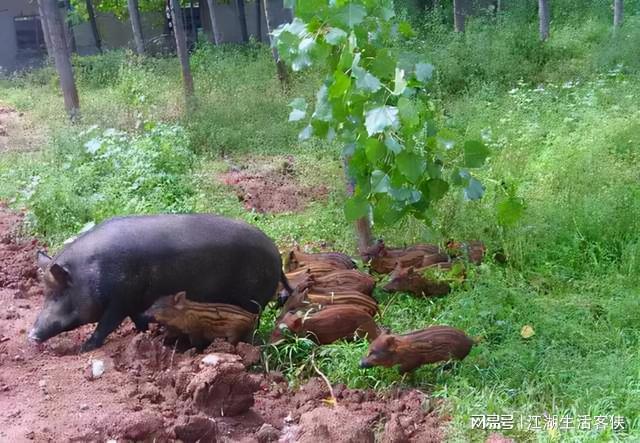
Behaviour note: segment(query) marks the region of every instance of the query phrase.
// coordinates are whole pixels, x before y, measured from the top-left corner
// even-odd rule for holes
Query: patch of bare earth
[[[435,413],[436,401],[418,390],[401,390],[383,393],[369,390],[352,390],[340,385],[333,386],[337,404],[327,403],[328,389],[320,379],[312,379],[294,392],[279,374],[251,372],[248,368],[260,361],[260,349],[240,342],[236,347],[224,341],[217,341],[202,354],[178,351],[175,346],[166,344],[159,329],[144,334],[136,332],[129,322],[112,334],[102,348],[87,354],[78,354],[79,348],[92,329],[91,325],[58,336],[39,346],[28,342],[26,335],[42,304],[42,293],[35,264],[35,254],[40,245],[20,235],[21,216],[0,205],[0,375],[0,441],[105,441],[112,438],[122,441],[165,441],[179,439],[185,442],[268,442],[272,441],[291,442],[434,442],[442,440],[442,418]]]
[[[309,202],[326,199],[328,192],[327,187],[323,186],[314,187],[300,184],[295,166],[295,161],[291,157],[277,165],[268,165],[252,163],[238,167],[231,167],[229,171],[223,174],[220,178],[223,183],[232,187],[239,199],[247,209],[263,213],[299,212],[305,209]]]
[[[10,107],[0,104],[0,153],[10,151],[22,152],[35,150],[39,149],[44,140],[42,131],[30,120],[26,117],[24,113],[16,111]]]

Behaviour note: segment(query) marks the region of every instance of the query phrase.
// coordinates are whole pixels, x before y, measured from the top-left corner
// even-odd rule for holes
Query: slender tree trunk
[[[541,41],[546,41],[549,37],[550,16],[550,12],[548,0],[538,0],[539,12],[539,32]]]
[[[194,14],[193,9],[193,0],[190,0],[189,3],[190,13],[190,17],[192,41],[197,44],[197,31],[196,27]]]
[[[173,30],[176,42],[177,54],[181,64],[183,81],[185,94],[185,98],[188,103],[193,95],[194,91],[193,81],[190,68],[188,50],[187,46],[185,29],[179,0],[171,0],[171,13],[173,26]]]
[[[464,0],[453,0],[454,20],[454,30],[460,33],[464,33],[465,29],[465,22],[466,14],[465,5],[463,4]]]
[[[145,51],[144,46],[144,42],[140,17],[138,5],[138,0],[128,0],[128,8],[136,49],[137,55],[143,55]]]
[[[221,27],[218,25],[214,9],[214,0],[207,0],[207,3],[209,11],[209,16],[211,24],[212,34],[211,38],[212,43],[218,45],[222,43]]]
[[[243,44],[249,41],[247,25],[246,19],[245,8],[244,0],[236,0],[236,4],[241,34]]]
[[[623,0],[614,0],[614,30],[622,26],[623,20],[624,9],[623,4]]]
[[[56,68],[59,75],[66,110],[72,119],[76,117],[79,111],[79,99],[77,91],[71,62],[65,36],[64,26],[56,0],[39,0],[45,19],[49,28],[50,37]]]
[[[102,53],[102,45],[98,29],[94,10],[92,0],[86,0],[86,8],[88,13],[90,25],[92,30],[92,32],[94,39],[95,45],[99,52]]]
[[[283,87],[287,89],[289,82],[289,75],[288,70],[284,61],[280,59],[277,49],[274,44],[273,38],[271,34],[272,30],[272,24],[271,26],[269,7],[270,0],[263,0],[264,4],[264,8],[265,18],[269,39],[271,46],[272,55],[276,64],[277,76]]]
[[[355,229],[357,237],[357,244],[359,253],[362,255],[372,243],[372,237],[370,221],[368,216],[355,220]],[[344,156],[342,160],[346,183],[346,187],[347,195],[351,196],[354,192],[355,182],[349,175],[349,169],[348,165],[350,158]]]
[[[49,27],[46,16],[43,10],[42,4],[39,0],[38,7],[40,18],[41,25],[45,42],[48,57],[49,61],[53,60],[53,48],[51,40]]]
[[[64,0],[65,12],[64,21],[65,37],[67,42],[68,50],[72,53],[76,53],[77,51],[75,36],[73,32],[72,24],[69,15],[69,13],[71,10],[70,0]]]
[[[261,0],[255,0],[256,25],[256,37],[258,41],[262,42],[262,32],[261,28],[262,20],[262,13]]]

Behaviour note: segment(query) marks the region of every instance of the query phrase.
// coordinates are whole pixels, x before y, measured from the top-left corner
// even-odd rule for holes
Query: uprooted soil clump
[[[280,166],[251,164],[242,168],[234,167],[221,176],[221,181],[234,189],[239,199],[247,209],[263,213],[298,212],[304,210],[310,202],[325,199],[328,194],[328,189],[324,186],[314,187],[301,185],[297,179],[293,160],[284,160]]]
[[[200,355],[191,350],[180,352],[175,345],[167,344],[158,327],[146,333],[136,333],[132,324],[127,322],[116,331],[102,348],[86,354],[79,354],[80,345],[93,328],[89,325],[53,338],[41,346],[29,343],[26,336],[43,302],[35,262],[38,243],[18,235],[22,216],[0,207],[0,340],[0,441],[104,441],[108,439],[162,441],[179,439],[185,442],[243,441],[248,442],[369,442],[442,441],[441,419],[435,411],[436,402],[418,390],[400,390],[388,392],[349,389],[342,385],[333,385],[335,403],[326,401],[331,395],[323,380],[313,378],[296,390],[292,390],[280,374],[250,371],[260,360],[260,349],[244,343],[235,346],[223,341],[216,341]]]

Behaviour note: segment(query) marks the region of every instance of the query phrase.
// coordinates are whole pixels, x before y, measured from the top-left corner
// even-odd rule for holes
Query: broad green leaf
[[[335,19],[346,25],[348,28],[352,28],[362,22],[366,16],[366,9],[362,6],[351,2],[346,5],[338,12],[334,15]]]
[[[376,164],[386,156],[387,152],[386,148],[383,143],[379,140],[375,138],[368,138],[365,143],[365,151],[367,159],[373,164]]]
[[[332,120],[332,111],[330,103],[328,101],[328,88],[323,84],[316,94],[316,107],[312,117],[319,120],[328,122]]]
[[[356,66],[352,68],[352,72],[356,79],[356,87],[361,90],[365,91],[374,92],[378,91],[382,86],[380,80],[364,69],[360,67]]]
[[[385,193],[389,191],[390,187],[390,180],[388,175],[384,171],[378,170],[374,170],[371,175],[371,188],[373,193]]]
[[[402,217],[403,213],[396,205],[393,199],[387,195],[384,195],[377,199],[376,203],[373,207],[373,216],[374,222],[383,225],[391,225],[397,221]]]
[[[348,76],[341,71],[336,71],[334,74],[334,80],[333,84],[329,88],[329,97],[334,98],[342,98],[347,92],[351,85],[351,77]]]
[[[487,157],[490,153],[490,150],[480,141],[475,140],[465,141],[464,148],[464,162],[465,166],[473,168],[481,167],[484,163]]]
[[[339,28],[335,27],[331,27],[325,35],[325,41],[331,45],[335,46],[340,44],[346,40],[348,35],[345,31]]]
[[[436,179],[431,179],[427,181],[425,185],[428,191],[428,195],[430,200],[435,201],[441,199],[447,192],[449,188],[449,184],[445,181],[441,179],[435,178]]]
[[[517,198],[514,196],[510,196],[497,204],[497,218],[500,225],[509,226],[516,224],[522,217],[524,210],[524,206],[522,200]]]
[[[394,95],[401,95],[405,90],[407,86],[407,82],[404,76],[404,70],[396,68],[395,70],[394,89],[392,93]]]
[[[464,189],[464,195],[467,200],[477,200],[481,198],[484,194],[485,190],[483,186],[478,180],[470,176],[468,185]]]
[[[412,183],[416,183],[420,181],[426,168],[426,163],[424,159],[415,153],[404,151],[397,155],[395,159],[396,165],[401,173]]]
[[[408,39],[414,37],[415,33],[409,23],[405,21],[402,21],[398,26],[398,30],[402,36]]]
[[[433,65],[426,63],[417,63],[415,66],[415,75],[417,80],[424,83],[428,82],[432,77],[434,68]]]
[[[370,66],[370,71],[375,75],[379,77],[384,79],[391,78],[395,72],[396,62],[390,53],[389,49],[382,49],[376,52],[375,57]]]
[[[388,21],[389,20],[396,16],[395,12],[392,7],[382,7],[381,10],[381,15],[383,19]]]
[[[403,146],[397,141],[395,137],[388,133],[386,133],[385,136],[385,146],[391,151],[395,154],[397,154],[401,152],[403,148]]]
[[[306,114],[307,104],[304,98],[295,98],[289,105],[292,109],[292,110],[289,116],[289,121],[298,121],[305,118]]]
[[[420,122],[420,118],[416,107],[412,100],[405,97],[401,97],[398,101],[398,105],[399,115],[402,122],[409,127],[413,127],[417,126]]]
[[[470,175],[465,169],[461,170],[458,168],[454,168],[451,175],[451,183],[457,186],[465,186],[469,183]]]
[[[313,130],[311,125],[308,125],[299,133],[298,138],[300,141],[304,141],[309,139],[312,136]]]
[[[365,199],[359,196],[355,196],[350,198],[345,202],[344,209],[345,216],[348,221],[354,221],[358,219],[366,216],[369,214],[370,206],[369,202]]]
[[[375,108],[366,112],[365,117],[365,125],[369,136],[382,132],[388,127],[397,128],[399,124],[398,110],[397,107],[391,106],[380,106],[382,107]]]

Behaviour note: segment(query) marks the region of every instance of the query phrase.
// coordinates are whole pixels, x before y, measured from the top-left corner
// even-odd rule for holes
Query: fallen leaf
[[[520,335],[525,339],[527,339],[535,335],[535,331],[533,327],[530,325],[524,325],[520,331]]]

